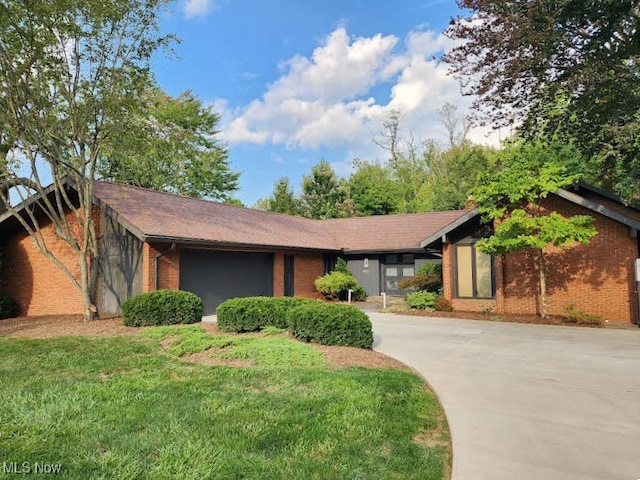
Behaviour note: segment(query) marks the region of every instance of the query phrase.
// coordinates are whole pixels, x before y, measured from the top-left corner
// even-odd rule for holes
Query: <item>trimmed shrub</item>
[[[442,264],[430,262],[422,265],[417,271],[415,276],[403,279],[399,284],[399,288],[405,290],[414,289],[418,291],[438,292],[442,287]]]
[[[418,275],[411,277],[407,277],[400,281],[398,285],[401,290],[409,290],[414,289],[418,291],[425,291],[434,292],[439,290],[442,286],[442,282],[441,278],[432,274],[427,275]]]
[[[191,292],[175,290],[158,290],[140,294],[128,299],[122,306],[123,324],[129,326],[147,326],[195,323],[201,321],[204,307],[204,303],[202,299]]]
[[[246,297],[226,300],[216,310],[218,327],[223,331],[232,332],[247,332],[258,331],[268,326],[272,326],[283,329],[287,329],[287,311],[293,307],[313,300],[291,297]]]
[[[291,308],[288,313],[289,331],[297,338],[306,342],[313,341],[325,345],[333,345],[352,346],[362,348],[371,349],[373,344],[373,335],[371,321],[365,312],[351,305],[329,304],[316,301]]]
[[[364,288],[358,283],[357,279],[350,274],[334,270],[330,273],[316,279],[315,284],[316,289],[328,299],[333,300],[347,300],[348,296],[348,290],[353,289],[352,300],[357,301],[365,300],[366,296]]]
[[[439,296],[435,299],[433,308],[437,311],[444,311],[449,312],[453,311],[453,307],[450,301],[443,297],[443,296]]]
[[[439,295],[435,292],[419,291],[408,295],[406,301],[408,307],[412,309],[422,309],[420,310],[432,309],[434,308],[436,299]]]
[[[19,307],[16,301],[11,297],[5,294],[0,293],[0,319],[3,319],[17,317],[19,314]]]
[[[348,305],[328,304],[318,300],[290,297],[247,297],[227,300],[217,308],[218,326],[222,331],[241,332],[259,331],[268,328],[284,328],[302,341],[312,341],[326,345],[343,345],[364,348],[371,348],[373,343],[372,325],[367,315],[358,308]]]

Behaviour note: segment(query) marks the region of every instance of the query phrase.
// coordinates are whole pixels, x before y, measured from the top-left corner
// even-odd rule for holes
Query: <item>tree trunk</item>
[[[95,293],[95,289],[92,283],[92,275],[88,264],[90,260],[85,257],[87,256],[81,253],[79,262],[81,279],[80,283],[81,287],[81,292],[83,300],[83,313],[85,321],[97,320],[97,308],[94,301]]]
[[[547,305],[546,278],[546,269],[544,259],[544,254],[541,248],[538,252],[538,264],[540,287],[540,295],[541,307],[540,312],[542,318],[548,318]]]

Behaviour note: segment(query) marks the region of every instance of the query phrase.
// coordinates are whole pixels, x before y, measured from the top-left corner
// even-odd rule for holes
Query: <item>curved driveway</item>
[[[621,330],[562,327],[403,316],[369,312],[374,326],[375,340],[374,349],[399,359],[418,370],[432,386],[440,398],[448,417],[453,443],[453,480],[591,480],[640,480],[640,329]]]

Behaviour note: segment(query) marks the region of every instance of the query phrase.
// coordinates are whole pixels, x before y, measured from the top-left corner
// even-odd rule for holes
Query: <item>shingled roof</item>
[[[361,217],[328,220],[322,221],[323,228],[331,232],[333,236],[340,239],[341,247],[345,253],[354,253],[403,251],[408,252],[425,250],[420,244],[424,239],[441,230],[466,215],[469,210],[456,210],[439,212]]]
[[[331,251],[362,252],[413,251],[421,250],[420,242],[465,215],[469,210],[400,215],[394,215],[325,220],[313,220],[174,195],[136,187],[102,182],[96,182],[93,188],[97,203],[139,238],[146,241],[168,241],[182,243],[305,249]]]
[[[144,241],[168,241],[184,243],[211,244],[236,246],[286,247],[319,250],[341,250],[340,245],[323,231],[317,221],[291,216],[241,207],[205,200],[186,197],[130,186],[101,182],[95,182],[94,193],[99,205],[104,208],[133,233]]]

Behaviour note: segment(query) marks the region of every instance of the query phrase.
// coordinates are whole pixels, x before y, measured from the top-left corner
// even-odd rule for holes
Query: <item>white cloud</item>
[[[184,6],[184,11],[187,18],[191,18],[195,17],[204,16],[212,10],[214,6],[213,0],[187,0]]]
[[[223,136],[231,143],[273,144],[293,148],[319,149],[323,147],[344,147],[355,156],[371,155],[371,133],[378,131],[385,114],[391,109],[399,110],[403,116],[403,123],[418,138],[445,137],[440,127],[437,112],[446,101],[459,106],[462,112],[471,101],[461,96],[457,82],[447,74],[447,68],[433,57],[452,46],[452,41],[431,30],[410,32],[403,42],[393,35],[384,36],[380,34],[369,37],[350,37],[345,27],[340,27],[327,36],[308,58],[299,54],[281,65],[282,75],[268,87],[261,99],[257,99],[244,106],[231,109],[223,102]],[[373,95],[380,92],[389,102],[380,102]],[[484,138],[481,143],[493,143],[475,132],[472,138]]]

